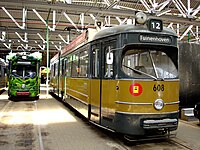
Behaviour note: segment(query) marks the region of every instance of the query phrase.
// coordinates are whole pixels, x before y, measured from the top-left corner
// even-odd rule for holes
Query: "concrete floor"
[[[5,91],[0,97],[0,106],[1,110],[0,115],[0,150],[5,150],[3,149],[12,150],[81,150],[188,150],[186,149],[195,150],[200,150],[200,125],[198,120],[188,122],[186,121],[180,120],[176,138],[173,138],[172,141],[167,140],[161,141],[154,140],[146,142],[136,143],[129,145],[125,145],[121,140],[116,138],[113,134],[103,131],[77,116],[74,113],[61,103],[53,98],[48,94],[46,92],[46,88],[43,84],[41,88],[42,89],[40,99],[36,102],[11,102],[7,100],[7,94]],[[9,105],[8,107],[4,107],[5,105]]]

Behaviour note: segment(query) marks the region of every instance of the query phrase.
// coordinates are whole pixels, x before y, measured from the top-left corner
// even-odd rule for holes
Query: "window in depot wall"
[[[86,50],[81,52],[80,53],[80,57],[79,72],[79,77],[87,77],[87,73],[88,63],[88,51]]]

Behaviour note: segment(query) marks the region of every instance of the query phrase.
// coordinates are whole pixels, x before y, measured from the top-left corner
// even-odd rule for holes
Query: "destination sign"
[[[155,43],[170,44],[171,44],[171,38],[169,37],[164,36],[150,35],[141,35],[139,36],[139,40],[140,42]]]
[[[19,61],[18,60],[17,64],[27,65],[31,64],[31,62]]]

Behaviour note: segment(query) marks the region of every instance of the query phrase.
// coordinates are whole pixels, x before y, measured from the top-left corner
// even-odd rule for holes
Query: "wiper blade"
[[[122,65],[125,67],[139,74],[139,75],[143,74],[156,80],[157,80],[157,78],[151,75],[137,69],[129,67],[125,65]]]

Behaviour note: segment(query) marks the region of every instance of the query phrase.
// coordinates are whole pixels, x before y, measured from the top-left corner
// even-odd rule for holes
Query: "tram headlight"
[[[26,59],[27,57],[26,56],[22,56],[22,59]]]
[[[161,99],[156,99],[154,103],[154,108],[157,110],[161,110],[164,106],[164,101]]]
[[[147,15],[142,12],[138,12],[137,14],[136,12],[136,22],[139,24],[144,24],[147,20]]]
[[[22,84],[22,89],[24,89],[25,88],[25,84]]]

